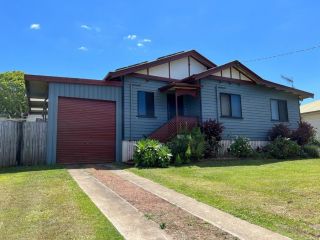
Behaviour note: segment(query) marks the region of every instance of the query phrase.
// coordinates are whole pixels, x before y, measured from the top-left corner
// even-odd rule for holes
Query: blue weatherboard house
[[[299,101],[306,98],[313,97],[313,94],[265,80],[238,61],[234,61],[218,66],[196,51],[192,50],[168,55],[149,62],[145,62],[121,68],[107,74],[103,80],[97,80],[31,75],[25,75],[27,93],[31,114],[43,114],[48,122],[47,147],[47,163],[101,163],[127,160],[130,156],[134,142],[145,137],[153,138],[165,142],[176,134],[179,126],[190,128],[208,119],[215,119],[224,125],[223,139],[231,139],[237,136],[244,136],[253,141],[267,141],[267,134],[274,124],[281,122],[287,124],[291,129],[296,128],[300,119]]]

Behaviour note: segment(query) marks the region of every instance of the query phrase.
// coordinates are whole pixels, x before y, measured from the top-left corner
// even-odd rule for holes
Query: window
[[[151,92],[138,91],[138,116],[145,117],[154,117],[154,94],[155,93]]]
[[[240,95],[232,94],[221,93],[220,95],[221,109],[221,115],[222,117],[226,117],[241,118],[242,116],[241,101],[241,97]]]
[[[287,105],[287,101],[283,100],[281,100],[271,99],[271,119],[275,121],[279,121],[286,122],[288,121],[288,114]]]

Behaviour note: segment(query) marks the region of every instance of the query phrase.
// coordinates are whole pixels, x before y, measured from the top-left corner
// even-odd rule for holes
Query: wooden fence
[[[40,165],[46,163],[46,148],[47,126],[47,122],[32,122],[10,121],[0,121],[0,167],[14,166],[21,165]]]

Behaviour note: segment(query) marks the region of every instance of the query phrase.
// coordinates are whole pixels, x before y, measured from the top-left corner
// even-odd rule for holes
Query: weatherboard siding
[[[287,124],[289,128],[293,129],[297,127],[300,120],[299,101],[298,97],[291,94],[264,87],[255,85],[237,84],[231,84],[229,83],[216,81],[211,79],[204,79],[200,81],[202,86],[201,93],[201,98],[202,120],[213,119],[218,119],[225,127],[223,135],[223,139],[231,139],[237,136],[242,136],[250,138],[252,140],[266,140],[268,132],[274,124],[279,123],[279,122],[271,120],[271,114],[270,99],[278,99],[287,100],[289,122]],[[220,93],[228,93],[241,95],[242,119],[222,118],[220,112]]]
[[[123,117],[124,125],[124,140],[137,140],[147,136],[160,126],[167,122],[167,98],[165,93],[161,93],[157,90],[161,87],[166,85],[166,82],[147,80],[131,77],[125,77],[124,79],[123,92],[124,96],[123,97],[124,100],[123,105],[124,113]],[[144,117],[138,117],[138,98],[137,100],[138,91],[145,91],[154,93],[154,97],[155,111],[154,109],[155,116],[150,118]]]
[[[48,126],[47,151],[47,164],[54,164],[56,161],[56,152],[57,130],[58,98],[59,96],[66,97],[70,97],[88,99],[116,101],[116,160],[121,161],[122,130],[122,87],[103,86],[72,84],[54,83],[50,83],[49,86]]]
[[[189,95],[185,95],[183,98],[184,104],[184,115],[187,116],[195,116],[200,117],[200,97],[194,97]]]

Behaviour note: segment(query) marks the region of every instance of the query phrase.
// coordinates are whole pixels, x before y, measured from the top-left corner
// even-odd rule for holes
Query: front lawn
[[[123,239],[122,237],[113,226],[96,207],[77,185],[65,169],[37,167],[25,167],[23,168],[9,168],[0,170],[0,233],[1,239],[44,239],[48,240],[53,239]]]
[[[313,160],[303,160],[276,162],[269,160],[235,160],[207,161],[187,166],[177,167],[172,167],[164,169],[144,169],[130,168],[129,171],[152,180],[205,203],[230,213],[238,217],[295,239],[320,239],[320,159]]]

